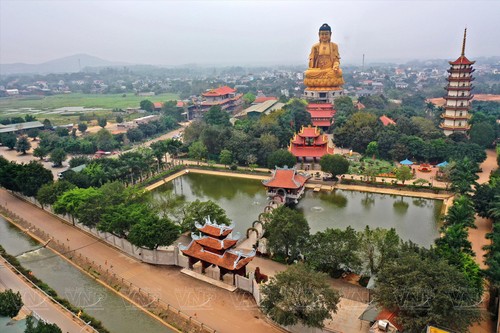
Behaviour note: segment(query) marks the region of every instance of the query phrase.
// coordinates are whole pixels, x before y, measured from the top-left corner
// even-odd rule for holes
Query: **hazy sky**
[[[367,61],[426,59],[434,58],[453,59],[460,55],[464,26],[468,28],[466,56],[472,57],[500,55],[500,1],[411,1],[186,1],[133,1],[107,0],[94,1],[0,0],[0,63],[38,63],[78,53],[86,53],[108,60],[147,64],[176,65],[189,63],[208,64],[306,64],[311,45],[317,41],[317,33],[321,24],[326,22],[333,27],[333,41],[337,42],[343,63],[361,64],[363,52]]]

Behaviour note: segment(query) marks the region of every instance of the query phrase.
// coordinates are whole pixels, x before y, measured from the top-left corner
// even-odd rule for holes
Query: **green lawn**
[[[65,94],[50,96],[30,96],[14,98],[9,97],[5,98],[0,98],[0,115],[7,110],[25,108],[30,108],[45,111],[49,111],[62,107],[79,106],[89,108],[100,108],[107,109],[120,108],[124,109],[128,107],[138,107],[141,100],[148,99],[154,102],[163,102],[169,100],[177,100],[179,97],[175,94],[164,94],[152,96],[136,96],[133,94],[128,94],[124,97],[120,94],[91,94],[73,93],[71,94]]]

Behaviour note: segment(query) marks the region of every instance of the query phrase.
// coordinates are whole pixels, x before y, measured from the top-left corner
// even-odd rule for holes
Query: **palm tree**
[[[455,225],[460,224],[466,227],[476,228],[475,223],[475,214],[473,204],[470,198],[465,195],[463,195],[456,198],[453,203],[452,208],[451,206],[447,214],[444,218],[445,226],[448,227]]]

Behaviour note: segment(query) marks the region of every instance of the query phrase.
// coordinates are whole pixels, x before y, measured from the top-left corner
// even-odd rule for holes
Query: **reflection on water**
[[[18,320],[13,320],[9,318],[0,316],[0,332],[5,333],[23,333],[25,329],[25,324],[26,320],[24,319],[17,321]]]
[[[150,332],[173,332],[163,325],[86,275],[50,250],[45,248],[41,248],[34,251],[27,252],[18,257],[23,266],[33,271],[35,275],[49,285],[61,296],[69,300],[73,305],[84,308],[86,312],[103,322],[104,326],[112,332],[121,333]],[[40,245],[0,217],[0,243],[8,253],[15,254],[22,253],[26,251],[35,249]],[[0,325],[0,332],[5,332]],[[0,324],[3,323],[0,317]]]
[[[357,230],[363,230],[366,226],[386,228],[394,228],[403,240],[411,240],[416,243],[425,246],[430,246],[439,235],[437,227],[443,201],[363,192],[336,190],[330,193],[307,191],[295,209],[302,211],[309,223],[312,233],[330,228],[338,228],[345,229],[348,225]],[[229,177],[195,174],[191,173],[178,178],[174,181],[159,188],[154,192],[157,196],[171,189],[176,193],[185,195],[186,200],[190,202],[198,199],[203,201],[210,200],[216,201],[226,211],[229,218],[235,222],[236,230],[244,234],[262,211],[267,201],[265,197],[265,189],[260,181]]]

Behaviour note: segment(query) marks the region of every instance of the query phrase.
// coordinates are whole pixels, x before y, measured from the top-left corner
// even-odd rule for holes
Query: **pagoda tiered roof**
[[[464,56],[466,55],[461,55],[459,58],[454,61],[449,61],[449,64],[452,65],[471,65],[475,63],[475,61],[471,61]]]
[[[304,186],[305,183],[309,177],[301,173],[298,173],[295,168],[291,168],[286,167],[282,168],[277,167],[272,173],[272,177],[267,180],[263,180],[262,183],[267,187],[281,188],[290,189],[298,189]]]
[[[219,239],[212,237],[204,235],[197,235],[192,232],[191,238],[204,247],[213,249],[218,250],[225,250],[235,246],[239,238],[240,237],[228,237],[223,239]]]
[[[215,237],[225,237],[231,233],[234,228],[234,224],[229,225],[229,226],[221,224],[218,224],[216,221],[212,222],[210,218],[211,217],[207,217],[204,224],[203,225],[199,224],[201,223],[195,222],[195,227],[201,232],[210,236]]]
[[[246,265],[254,258],[256,252],[255,250],[246,253],[241,251],[232,249],[226,251],[222,254],[218,254],[210,251],[207,251],[204,247],[194,240],[187,246],[179,245],[179,249],[180,248],[184,255],[190,256],[208,263],[216,265],[230,271],[238,270]]]

